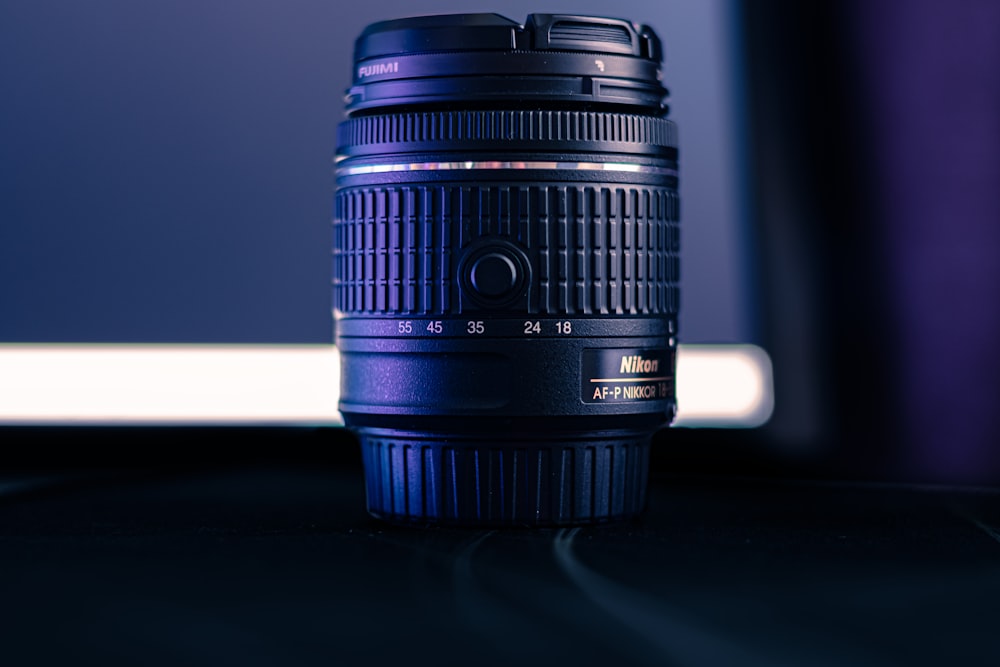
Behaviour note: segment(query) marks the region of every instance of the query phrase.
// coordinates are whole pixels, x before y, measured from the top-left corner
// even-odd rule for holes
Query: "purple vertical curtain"
[[[1000,3],[995,0],[883,0],[857,3],[852,6],[866,99],[860,102],[870,123],[872,165],[880,200],[878,219],[886,249],[885,279],[892,296],[895,345],[886,353],[896,355],[902,416],[906,473],[919,478],[965,482],[1000,480]]]

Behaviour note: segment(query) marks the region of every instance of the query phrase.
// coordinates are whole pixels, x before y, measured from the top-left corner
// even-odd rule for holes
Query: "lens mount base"
[[[503,438],[405,432],[384,429],[358,428],[365,469],[368,511],[377,518],[399,523],[524,527],[591,524],[631,518],[645,507],[651,433],[647,431],[613,431],[597,433],[563,433],[554,439],[551,433],[535,438],[518,434]]]

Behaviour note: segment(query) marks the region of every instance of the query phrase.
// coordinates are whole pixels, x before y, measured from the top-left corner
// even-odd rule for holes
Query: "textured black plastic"
[[[497,150],[529,149],[538,150],[543,142],[546,150],[565,151],[619,152],[637,155],[676,157],[677,136],[675,123],[662,118],[632,114],[554,110],[504,110],[474,111],[451,111],[415,112],[358,117],[343,122],[338,129],[339,153],[344,156],[377,155],[420,152],[447,152],[490,149]]]
[[[368,511],[377,516],[397,522],[422,522],[509,526],[536,526],[601,522],[631,516],[642,510],[646,501],[650,437],[648,433],[605,437],[577,433],[570,439],[531,440],[518,437],[502,444],[440,436],[402,436],[359,431],[366,474]]]
[[[483,243],[514,243],[526,254],[533,271],[521,301],[511,303],[509,309],[528,314],[676,315],[678,304],[678,201],[675,189],[638,186],[492,183],[483,186],[448,184],[341,188],[337,193],[334,228],[333,279],[335,308],[345,314],[461,314],[481,307],[464,293],[454,275],[464,255]]]

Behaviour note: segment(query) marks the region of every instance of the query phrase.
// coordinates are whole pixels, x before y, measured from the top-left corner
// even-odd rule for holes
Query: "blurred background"
[[[654,2],[647,0],[482,3],[386,0],[378,3],[174,1],[13,1],[0,4],[0,343],[328,343],[331,339],[329,260],[333,139],[350,73],[353,39],[371,21],[418,14],[493,11],[521,20],[532,10],[621,16],[654,26],[665,45],[671,116],[680,126],[682,226],[682,343],[758,343],[771,354],[776,408],[770,421],[758,430],[670,434],[669,463],[708,470],[792,470],[869,479],[959,483],[1000,483],[1000,261],[1000,5],[989,0],[808,3],[726,0]]]
[[[494,5],[447,0],[415,4],[398,0],[349,6],[308,0],[289,3],[224,1],[161,3],[102,0],[83,6],[71,2],[6,3],[0,15],[3,147],[1,264],[4,268],[0,341],[326,343],[332,339],[329,251],[335,127],[343,118],[343,94],[351,82],[353,41],[369,22],[417,14],[497,11],[523,21],[533,10],[605,14],[611,9],[602,1],[562,2],[543,10],[525,0]],[[657,7],[645,1],[614,6],[615,13],[656,26],[668,48],[664,76],[673,93],[671,115],[683,129],[686,281],[685,339],[689,342],[745,342],[753,337],[744,218],[737,161],[741,158],[735,82],[736,15],[729,4],[717,0]]]

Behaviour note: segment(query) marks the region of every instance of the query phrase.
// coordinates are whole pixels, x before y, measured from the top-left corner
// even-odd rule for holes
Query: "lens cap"
[[[497,14],[476,13],[407,18],[371,24],[356,41],[354,58],[356,62],[393,55],[448,51],[556,50],[629,55],[659,61],[661,49],[659,40],[650,28],[633,24],[625,20],[578,15],[530,14],[524,25]]]
[[[561,14],[531,14],[523,25],[499,15],[481,13],[408,18],[371,24],[355,42],[353,84],[347,95],[348,114],[369,108],[428,107],[437,108],[475,105],[526,108],[571,108],[595,110],[624,106],[647,113],[663,113],[666,90],[660,82],[661,43],[652,30],[621,19]]]

